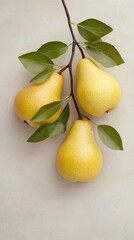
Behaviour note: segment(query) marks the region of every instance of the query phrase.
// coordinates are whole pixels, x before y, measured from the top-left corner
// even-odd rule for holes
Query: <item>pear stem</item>
[[[73,31],[73,28],[72,28],[70,15],[65,2],[64,0],[61,0],[62,3],[67,17],[68,24],[72,37],[73,40],[72,45],[72,53],[68,64],[59,71],[59,75],[60,74],[67,69],[69,69],[70,79],[71,95],[77,112],[79,120],[80,119],[82,119],[82,115],[79,108],[74,94],[73,79],[72,65],[75,53],[76,47],[77,46],[80,51],[80,52],[82,56],[82,58],[85,58],[85,56],[82,48],[77,41]]]

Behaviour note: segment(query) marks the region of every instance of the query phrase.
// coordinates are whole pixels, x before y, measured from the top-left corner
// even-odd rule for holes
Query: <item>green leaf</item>
[[[55,69],[49,68],[46,69],[42,72],[38,74],[33,78],[30,80],[30,82],[36,84],[41,83],[45,81],[54,73]]]
[[[46,105],[45,105],[39,109],[39,110],[31,120],[33,122],[41,122],[48,119],[56,113],[61,107],[61,103],[60,101],[57,101],[50,103]]]
[[[48,123],[49,124],[44,124],[39,127],[28,140],[28,142],[35,143],[35,142],[39,142],[50,137],[52,137],[60,134],[65,132],[66,131],[67,121],[68,121],[70,112],[69,105],[67,104],[60,116],[56,121],[50,124]]]
[[[65,43],[58,41],[51,41],[53,42],[49,42],[41,46],[38,50],[38,52],[40,52],[46,55],[50,58],[53,59],[58,57],[65,53],[67,51],[68,47]]]
[[[112,31],[114,30],[109,26],[102,22],[96,19],[88,19],[82,22],[77,25],[79,33],[80,33],[83,38],[89,41],[93,41],[98,39],[106,35]]]
[[[28,140],[28,142],[34,143],[37,142],[43,141],[43,140],[57,135],[63,132],[63,130],[64,126],[58,122],[54,122],[50,124],[44,124],[40,126]]]
[[[35,74],[37,74],[43,71],[47,68],[48,68],[48,67],[52,69],[53,67],[53,62],[47,57],[49,56],[45,56],[45,55],[38,52],[32,52],[19,56],[19,59],[25,68],[29,71]]]
[[[87,45],[86,50],[89,55],[94,59],[105,67],[112,67],[116,65],[120,65],[120,64],[124,63],[124,61],[119,53],[116,48],[112,45],[106,42],[86,42],[85,44]]]
[[[64,109],[59,118],[59,120],[64,124],[62,125],[66,125],[68,121],[70,113],[70,111],[69,104],[67,103]]]
[[[113,127],[106,125],[99,125],[97,129],[98,129],[98,133],[100,138],[105,145],[114,150],[123,150],[123,147],[121,138],[118,132]]]

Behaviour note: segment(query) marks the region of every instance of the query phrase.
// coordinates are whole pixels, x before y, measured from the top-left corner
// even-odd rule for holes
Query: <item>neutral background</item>
[[[72,22],[79,22],[91,17],[99,19],[105,22],[114,28],[114,32],[109,35],[105,39],[115,45],[122,55],[126,63],[120,66],[107,70],[118,79],[122,87],[123,93],[123,98],[118,108],[113,112],[96,120],[96,122],[112,125],[119,131],[123,139],[124,145],[124,152],[113,151],[105,147],[96,136],[97,141],[103,151],[104,157],[104,167],[99,177],[90,183],[82,184],[67,182],[58,175],[55,168],[55,155],[66,134],[37,144],[33,144],[27,143],[27,138],[32,134],[33,129],[27,126],[16,117],[14,113],[13,106],[14,97],[19,90],[27,85],[32,75],[25,70],[17,58],[20,55],[38,49],[44,42],[55,40],[60,40],[67,43],[71,43],[71,38],[69,33],[65,14],[60,0],[0,0],[0,55],[1,61],[0,70],[0,119],[1,123],[0,134],[0,239],[5,240],[83,240],[130,240],[134,238],[134,186],[133,188],[134,178],[133,123],[134,114],[133,107],[134,78],[133,43],[134,36],[133,17],[134,1],[116,0],[81,0],[66,0],[69,9],[72,17]],[[69,123],[68,130],[76,116],[75,110],[71,102],[71,117]],[[66,81],[63,97],[69,92],[69,79],[67,73],[65,73]],[[68,62],[69,54],[60,58],[57,62],[64,64]],[[80,57],[78,52],[75,59],[74,70],[76,62]],[[81,39],[75,29],[79,41]]]

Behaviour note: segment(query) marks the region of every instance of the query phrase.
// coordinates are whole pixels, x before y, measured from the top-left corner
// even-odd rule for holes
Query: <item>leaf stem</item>
[[[66,5],[65,0],[61,0],[62,3],[67,17],[68,24],[72,37],[73,40],[72,45],[72,53],[68,64],[59,71],[59,75],[60,74],[67,69],[69,69],[70,79],[71,95],[77,112],[79,120],[80,119],[82,119],[82,115],[78,106],[77,102],[75,98],[74,91],[73,82],[74,82],[73,80],[72,65],[75,53],[76,47],[77,46],[81,54],[82,58],[86,58],[85,57],[83,50],[77,41],[73,31],[70,15]]]
[[[71,22],[72,25],[79,25],[77,23]]]

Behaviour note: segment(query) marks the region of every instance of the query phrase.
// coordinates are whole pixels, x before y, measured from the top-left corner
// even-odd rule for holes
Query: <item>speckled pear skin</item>
[[[70,181],[75,182],[87,182],[97,177],[101,170],[103,163],[103,159],[102,154],[98,146],[95,141],[93,131],[91,124],[91,122],[86,119],[82,119],[84,120],[76,120],[72,126],[68,135],[66,139],[59,149],[57,154],[56,161],[56,166],[59,173],[62,177]]]
[[[38,127],[43,123],[50,123],[54,121],[58,118],[61,113],[61,109],[51,117],[43,122],[39,123],[34,123],[30,121],[31,119],[37,112],[42,106],[55,101],[61,101],[61,96],[63,88],[64,82],[64,80],[63,75],[61,75],[56,72],[54,72],[46,81],[40,84],[33,85],[26,88],[25,88],[18,93],[15,99],[14,104],[15,111],[18,117],[22,120],[27,122],[30,126],[34,127]]]
[[[82,109],[87,113],[94,116],[101,116],[105,113],[110,111],[115,108],[118,104],[120,100],[122,95],[120,86],[116,79],[101,69],[92,61],[88,58],[83,58],[85,59],[80,60],[77,66],[77,90],[76,88],[77,99]]]

